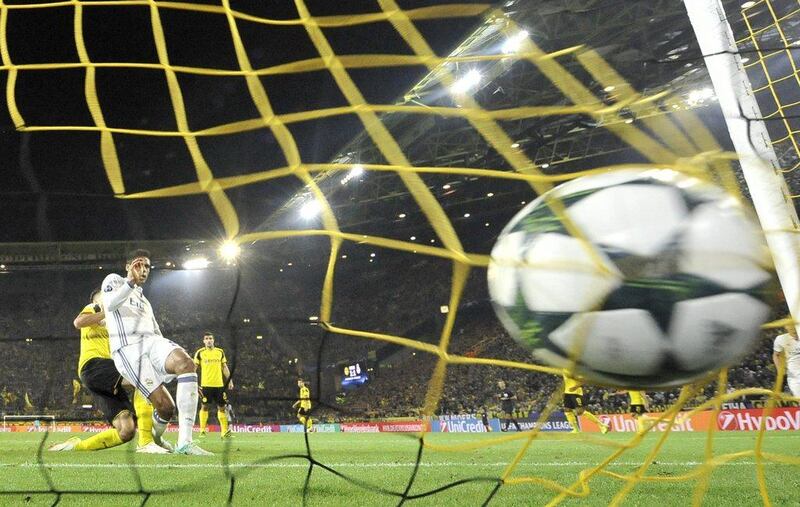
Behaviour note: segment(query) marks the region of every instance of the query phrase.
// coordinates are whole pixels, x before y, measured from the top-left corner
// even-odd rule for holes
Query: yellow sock
[[[311,431],[312,427],[312,419],[311,417],[307,417],[306,420],[306,429],[307,431]]]
[[[152,423],[153,407],[147,399],[137,390],[134,393],[134,407],[137,418],[138,434],[138,444],[141,448],[153,442],[152,429]]]
[[[585,416],[595,423],[599,426],[603,426],[603,423],[593,414],[587,410],[584,410],[583,415]]]
[[[565,415],[573,430],[574,431],[579,431],[578,421],[576,415],[571,411],[565,411]]]
[[[220,431],[223,436],[228,430],[228,422],[226,414],[223,409],[218,409],[217,414],[218,419],[220,424]]]
[[[205,432],[209,415],[209,411],[207,409],[203,408],[199,411],[200,429],[201,433]]]
[[[118,432],[115,428],[111,428],[80,442],[75,448],[75,450],[87,451],[92,450],[98,450],[117,446],[123,444]]]

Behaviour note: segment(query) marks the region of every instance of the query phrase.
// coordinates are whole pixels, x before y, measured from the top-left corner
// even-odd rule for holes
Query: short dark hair
[[[101,288],[99,287],[97,287],[91,291],[89,298],[89,302],[92,303],[94,299],[95,295],[101,292]]]
[[[129,252],[126,257],[126,263],[130,263],[137,258],[143,257],[150,258],[150,251],[143,249],[136,249]]]
[[[210,337],[215,338],[215,336],[212,332],[208,331],[205,331],[203,334],[203,338],[205,338],[207,336],[212,336]]]

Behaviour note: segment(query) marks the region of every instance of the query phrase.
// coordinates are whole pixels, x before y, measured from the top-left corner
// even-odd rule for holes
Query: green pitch
[[[219,454],[212,458],[139,455],[129,445],[107,451],[54,453],[42,452],[43,465],[38,464],[37,453],[43,434],[0,434],[0,505],[52,505],[58,497],[48,491],[98,491],[94,494],[64,493],[58,505],[138,506],[147,498],[147,506],[224,505],[229,496],[230,476],[234,477],[233,505],[300,505],[309,462],[303,457],[282,458],[278,456],[307,454],[303,434],[245,434],[234,437],[226,455],[224,443],[214,434],[203,440],[201,445]],[[399,499],[377,491],[403,492],[407,487],[418,451],[418,442],[412,434],[346,434],[309,434],[313,459],[364,485],[358,486],[322,468],[314,467],[307,493],[307,505],[395,505]],[[522,446],[523,440],[475,449],[452,451],[426,449],[409,494],[418,495],[463,480],[477,479],[411,502],[415,505],[481,505],[497,485],[497,479]],[[534,476],[569,487],[583,470],[592,468],[615,450],[602,443],[630,441],[632,434],[583,437],[565,434],[544,434],[535,440],[511,477]],[[715,469],[704,505],[761,505],[753,456],[746,456]],[[647,472],[648,476],[671,478],[696,470],[704,460],[705,433],[673,433]],[[689,505],[696,481],[639,482],[626,499],[625,505]],[[765,475],[772,505],[798,505],[800,465],[766,464]],[[543,505],[558,494],[539,483],[504,485],[495,494],[492,505]],[[590,481],[591,494],[585,499],[567,500],[566,504],[608,505],[625,482],[601,474]],[[649,434],[639,447],[627,450],[607,471],[631,475],[661,435]],[[714,454],[753,450],[757,435],[749,433],[717,433],[714,440]],[[797,456],[800,452],[800,432],[780,432],[766,435],[763,450]],[[427,436],[430,443],[446,446],[483,442],[510,434],[435,434]],[[70,435],[52,434],[44,446],[63,440]]]

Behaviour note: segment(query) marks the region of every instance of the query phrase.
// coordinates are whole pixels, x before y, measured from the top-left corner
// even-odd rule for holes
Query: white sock
[[[178,448],[192,442],[192,433],[196,415],[198,399],[197,373],[185,373],[177,376],[177,383],[176,402],[178,413],[178,421],[179,431]]]
[[[169,421],[163,420],[154,409],[152,419],[152,434],[156,443],[161,443],[161,438],[167,427]]]

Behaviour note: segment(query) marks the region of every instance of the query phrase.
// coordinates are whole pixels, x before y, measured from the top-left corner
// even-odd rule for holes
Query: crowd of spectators
[[[236,386],[230,397],[240,418],[288,422],[293,419],[291,406],[297,394],[296,379],[301,376],[312,382],[312,394],[319,399],[317,413],[323,420],[419,416],[426,406],[438,413],[499,413],[497,381],[504,380],[517,397],[520,415],[543,410],[552,400],[559,400],[561,377],[508,366],[448,363],[443,371],[438,356],[423,350],[388,344],[378,339],[329,333],[317,323],[324,270],[304,259],[249,265],[238,278],[235,269],[222,269],[199,272],[156,270],[146,289],[164,334],[183,346],[191,354],[202,345],[202,333],[208,329],[218,335],[218,345],[226,349]],[[91,396],[76,388],[79,341],[71,322],[108,271],[53,270],[12,272],[0,276],[0,345],[6,356],[0,368],[0,413],[40,413],[80,419],[96,417],[97,413],[81,407],[91,403]],[[448,315],[451,270],[447,261],[429,261],[414,255],[338,267],[334,283],[331,323],[338,327],[410,338],[426,344],[438,343]],[[450,338],[448,353],[467,358],[490,358],[521,363],[531,363],[530,354],[509,337],[488,306],[483,271],[472,271]],[[772,334],[766,334],[756,351],[728,373],[729,388],[771,387],[775,374],[771,359]],[[598,412],[624,412],[628,399],[601,388],[586,388],[588,409]],[[368,366],[370,379],[363,387],[347,391],[340,389],[341,365],[357,360]],[[677,400],[678,390],[650,393],[652,408],[664,408]],[[713,384],[691,401],[694,405],[715,396]]]

